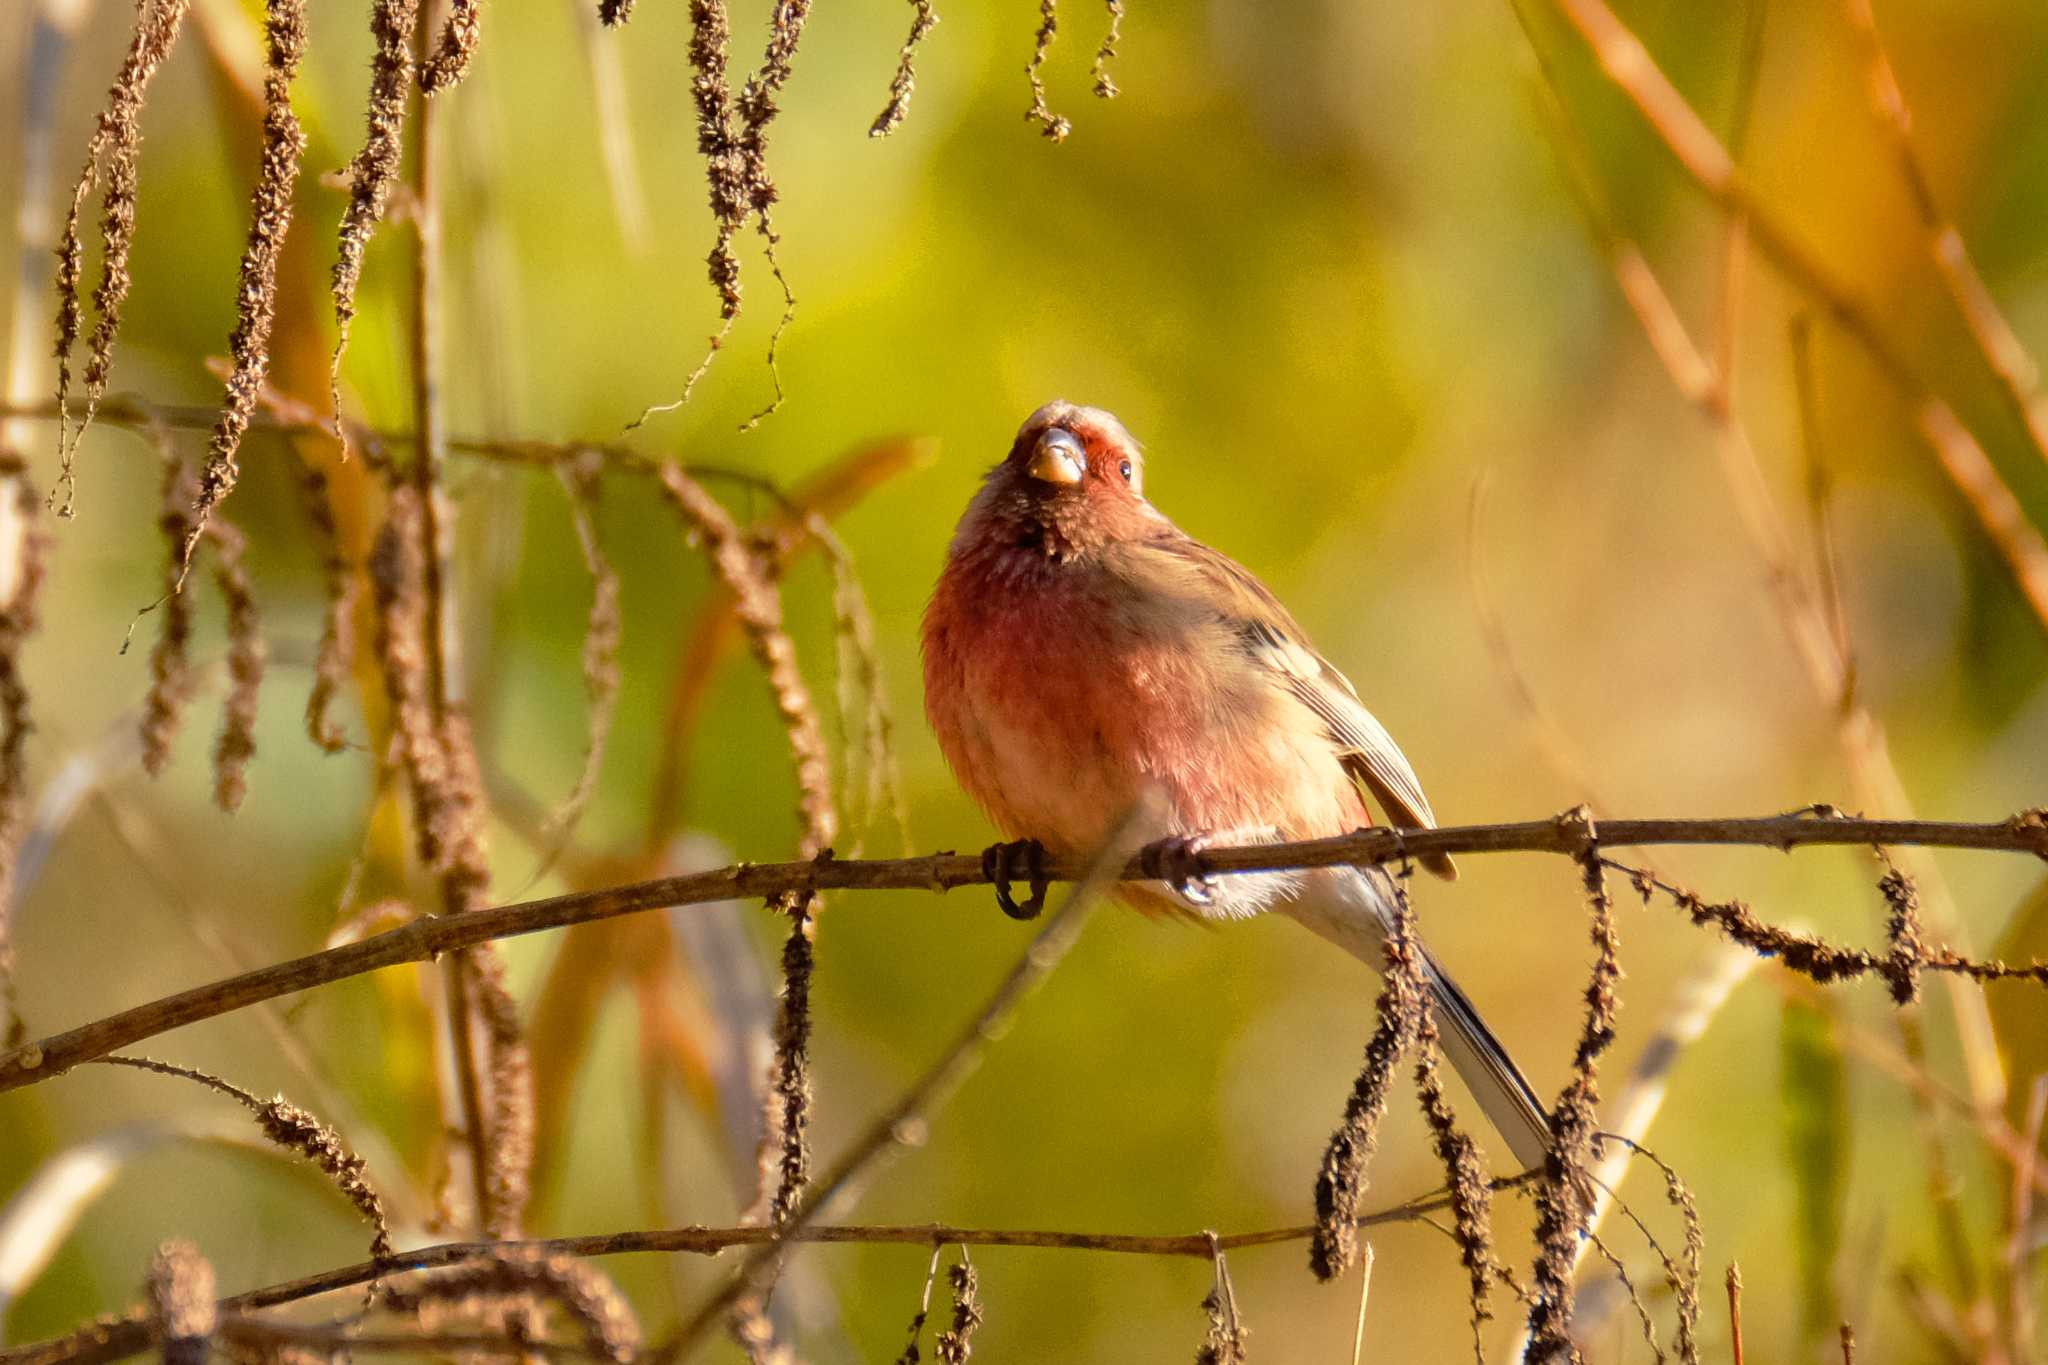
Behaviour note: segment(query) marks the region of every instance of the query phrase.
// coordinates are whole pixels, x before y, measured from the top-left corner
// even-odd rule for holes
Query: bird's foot
[[[1189,836],[1170,836],[1148,845],[1143,854],[1144,870],[1150,875],[1164,881],[1177,893],[1193,905],[1204,906],[1211,904],[1214,898],[1214,884],[1201,856],[1212,840],[1206,835]]]
[[[995,844],[983,851],[982,862],[983,872],[992,884],[998,904],[1004,913],[1013,919],[1028,920],[1035,918],[1043,911],[1049,882],[1046,872],[1048,851],[1036,840],[1027,839],[1015,842]],[[1011,877],[1020,871],[1030,887],[1030,895],[1020,906],[1012,896]]]

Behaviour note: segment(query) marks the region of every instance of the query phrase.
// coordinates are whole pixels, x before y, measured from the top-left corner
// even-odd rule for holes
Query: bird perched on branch
[[[1031,414],[962,516],[922,628],[927,716],[959,781],[1006,836],[1063,856],[1090,856],[1149,792],[1164,823],[1141,834],[1174,841],[1184,858],[1179,870],[1121,892],[1139,906],[1228,921],[1271,910],[1287,915],[1379,970],[1396,894],[1382,869],[1341,868],[1197,877],[1200,846],[1334,836],[1372,823],[1365,798],[1376,800],[1390,825],[1429,828],[1435,819],[1410,764],[1346,679],[1316,652],[1288,611],[1247,569],[1182,532],[1143,497],[1141,449],[1110,413],[1057,400]],[[1446,1052],[1491,1121],[1525,1167],[1543,1161],[1551,1132],[1541,1101],[1468,999],[1425,949],[1422,964]],[[1430,872],[1455,877],[1449,858],[1422,858]]]

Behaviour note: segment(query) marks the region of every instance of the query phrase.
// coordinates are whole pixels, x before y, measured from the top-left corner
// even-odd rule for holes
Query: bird
[[[1345,677],[1316,650],[1295,618],[1249,570],[1181,530],[1144,496],[1143,450],[1113,414],[1058,399],[1032,412],[962,513],[921,626],[926,717],[959,784],[1014,846],[1068,858],[1093,856],[1138,808],[1154,812],[1139,836],[1179,848],[1185,861],[1161,880],[1123,883],[1119,895],[1140,909],[1223,923],[1271,911],[1293,919],[1380,972],[1397,893],[1389,873],[1376,866],[1194,876],[1202,846],[1319,838],[1372,825],[1369,797],[1393,828],[1433,828],[1436,819],[1412,766]],[[1446,1055],[1524,1169],[1544,1163],[1553,1135],[1547,1112],[1522,1071],[1433,953],[1421,948],[1421,967]],[[1433,874],[1454,879],[1453,862],[1441,853],[1416,859]]]

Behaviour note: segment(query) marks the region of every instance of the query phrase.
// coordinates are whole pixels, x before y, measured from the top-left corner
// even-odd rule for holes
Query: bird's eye
[[[1132,462],[1128,459],[1122,459],[1119,465],[1119,473],[1127,484],[1132,480],[1133,472]]]

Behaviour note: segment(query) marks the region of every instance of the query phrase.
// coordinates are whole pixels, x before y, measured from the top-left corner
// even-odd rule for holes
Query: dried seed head
[[[814,964],[812,937],[815,925],[807,901],[790,918],[790,929],[782,957],[783,990],[774,1033],[773,1089],[777,1100],[772,1112],[778,1116],[778,1179],[770,1207],[771,1221],[780,1227],[794,1217],[809,1175],[808,1125],[812,1100],[809,1046],[811,1035],[810,985]]]
[[[419,0],[374,0],[370,27],[375,45],[370,90],[366,102],[364,143],[347,170],[351,198],[342,216],[337,259],[332,269],[332,291],[339,334],[332,364],[330,387],[337,429],[341,429],[339,393],[341,363],[346,350],[367,245],[387,209],[390,193],[401,167],[408,90],[415,77],[413,41],[419,18]]]
[[[323,1171],[372,1227],[371,1256],[381,1260],[395,1255],[381,1198],[367,1180],[367,1163],[344,1142],[338,1133],[304,1110],[279,1096],[253,1106],[259,1124],[270,1141],[301,1154]]]
[[[1203,1345],[1197,1352],[1196,1365],[1244,1365],[1248,1358],[1244,1337],[1248,1334],[1241,1326],[1228,1320],[1219,1292],[1212,1288],[1201,1304],[1208,1319],[1208,1331]]]
[[[1916,888],[1911,880],[1880,850],[1886,869],[1878,885],[1888,908],[1887,937],[1890,948],[1883,969],[1895,1003],[1903,1007],[1917,1000],[1919,993],[1919,972],[1925,958]]]
[[[972,1355],[971,1337],[984,1320],[984,1309],[978,1297],[978,1275],[973,1265],[965,1260],[964,1258],[949,1269],[948,1275],[953,1297],[951,1323],[947,1330],[939,1335],[934,1345],[936,1359],[944,1365],[963,1365]]]
[[[195,1082],[232,1099],[250,1111],[268,1140],[307,1159],[324,1173],[372,1227],[371,1254],[376,1259],[389,1258],[394,1252],[381,1199],[366,1178],[367,1163],[344,1142],[337,1132],[280,1095],[266,1101],[212,1073],[144,1057],[111,1054],[96,1060],[104,1064],[121,1066]]]
[[[1569,1081],[1553,1112],[1554,1137],[1536,1193],[1538,1254],[1534,1269],[1534,1296],[1529,1315],[1530,1359],[1578,1358],[1571,1336],[1577,1244],[1586,1231],[1594,1205],[1592,1174],[1597,1119],[1597,1062],[1613,1038],[1618,999],[1614,988],[1619,979],[1618,942],[1605,875],[1591,816],[1582,807],[1564,818],[1578,830],[1578,853],[1590,914],[1596,956],[1586,992],[1587,1012]]]
[[[432,52],[418,70],[419,85],[424,94],[432,95],[452,87],[465,77],[479,41],[482,0],[450,0],[450,7]]]
[[[226,382],[226,397],[212,436],[196,502],[181,553],[181,578],[211,515],[230,493],[239,477],[238,452],[262,391],[269,364],[269,344],[277,303],[277,268],[291,219],[294,195],[306,138],[291,108],[290,89],[306,47],[304,0],[266,0],[267,65],[264,81],[264,115],[260,169],[251,201],[251,222],[239,272],[237,320],[230,337],[231,372]],[[232,808],[224,794],[222,805]]]
[[[131,280],[127,267],[135,232],[142,112],[150,83],[175,45],[189,0],[137,0],[137,18],[129,49],[94,129],[58,245],[56,343],[58,385],[61,516],[72,516],[75,495],[74,454],[107,388],[113,347]],[[82,328],[83,253],[81,227],[85,203],[98,181],[103,165],[107,183],[101,199],[102,258],[101,279],[92,296],[97,317],[89,342],[85,368],[86,408],[75,430],[67,433],[70,360]]]
[[[21,665],[21,649],[37,624],[37,606],[45,571],[47,535],[36,519],[40,502],[30,486],[25,463],[11,451],[0,450],[0,1047],[15,1048],[27,1041],[27,1030],[18,1012],[11,931],[15,861],[27,829],[29,798],[26,740],[31,731],[30,700]]]
[[[1415,1044],[1426,1009],[1417,947],[1413,939],[1412,910],[1404,888],[1389,878],[1394,911],[1385,946],[1387,968],[1377,1005],[1378,1023],[1366,1047],[1364,1063],[1347,1101],[1343,1120],[1326,1149],[1315,1187],[1316,1228],[1311,1241],[1309,1265],[1319,1280],[1328,1281],[1343,1275],[1357,1260],[1358,1244],[1356,1221],[1366,1184],[1366,1170],[1376,1145],[1378,1123],[1386,1110],[1389,1088],[1397,1063]]]
[[[166,1365],[204,1365],[210,1340],[218,1325],[215,1273],[190,1240],[174,1239],[162,1243],[150,1262],[146,1283],[147,1296],[163,1342],[162,1357]]]
[[[322,630],[313,667],[314,679],[307,700],[305,718],[308,735],[317,746],[329,753],[338,753],[347,747],[347,737],[332,716],[333,705],[349,686],[353,652],[353,634],[357,581],[342,550],[328,479],[317,466],[304,465],[300,482],[303,505],[321,561],[324,606]]]
[[[244,539],[238,529],[218,517],[206,530],[215,555],[215,575],[227,614],[229,691],[223,706],[221,728],[214,751],[216,804],[226,813],[237,810],[246,792],[246,767],[256,751],[254,732],[267,654],[251,582],[243,562]]]
[[[797,1365],[796,1353],[789,1345],[778,1340],[775,1327],[760,1294],[746,1294],[734,1304],[727,1320],[730,1333],[745,1355],[750,1365]]]
[[[1106,0],[1109,17],[1108,27],[1091,68],[1092,89],[1096,96],[1105,100],[1114,98],[1121,92],[1109,74],[1108,67],[1117,54],[1122,22],[1125,16],[1124,0]]]
[[[370,568],[377,618],[375,647],[392,713],[395,745],[413,795],[415,837],[421,862],[442,877],[447,910],[454,912],[475,908],[488,884],[481,783],[465,719],[452,707],[437,717],[431,687],[426,621],[424,524],[416,491],[404,484],[390,490],[386,521],[373,546]]]
[[[529,1198],[536,1130],[531,1057],[519,1021],[517,1004],[507,984],[503,960],[493,943],[465,952],[464,963],[474,977],[477,1010],[484,1023],[490,1083],[486,1116],[490,1165],[486,1172],[484,1221],[487,1232],[498,1238],[518,1237]]]
[[[1040,0],[1041,23],[1035,35],[1033,55],[1026,69],[1033,100],[1025,115],[1026,120],[1040,123],[1043,136],[1056,143],[1064,141],[1071,131],[1071,121],[1053,113],[1047,103],[1043,67],[1058,33],[1057,0]]]
[[[708,277],[720,299],[721,328],[711,339],[706,355],[687,377],[681,395],[670,403],[649,405],[630,426],[637,427],[651,415],[681,407],[725,341],[742,307],[741,267],[732,244],[751,217],[760,231],[771,270],[785,292],[785,314],[770,344],[768,362],[777,385],[777,400],[741,428],[748,429],[780,403],[781,391],[775,353],[780,336],[794,310],[795,300],[775,255],[778,241],[769,212],[779,193],[766,165],[767,131],[780,110],[775,97],[789,78],[812,0],[778,0],[771,10],[769,39],[761,65],[735,97],[729,79],[730,24],[724,0],[691,0],[688,58],[696,74],[691,85],[697,116],[699,150],[705,162],[709,202],[715,225],[714,243],[706,258]]]
[[[891,82],[888,102],[870,127],[870,137],[883,137],[894,131],[905,119],[915,84],[915,56],[917,48],[937,22],[937,15],[932,0],[910,0],[914,13],[913,22],[907,38],[900,51],[898,68]]]
[[[800,849],[804,857],[813,857],[829,845],[839,826],[832,796],[829,757],[814,703],[796,662],[794,646],[784,626],[780,594],[761,557],[754,552],[727,510],[677,465],[668,462],[659,471],[662,490],[690,528],[702,538],[713,569],[735,598],[735,607],[755,658],[767,677],[795,760],[799,793]]]
[[[1238,1311],[1229,1269],[1219,1239],[1212,1233],[1209,1238],[1214,1266],[1214,1283],[1201,1305],[1208,1320],[1208,1329],[1203,1346],[1197,1351],[1196,1365],[1244,1365],[1248,1358],[1246,1342],[1249,1332],[1242,1322]]]
[[[740,266],[731,246],[745,220],[748,202],[744,164],[739,151],[739,134],[733,96],[727,77],[730,31],[724,0],[690,0],[691,38],[686,52],[695,74],[691,87],[698,120],[698,148],[705,161],[710,206],[716,226],[715,242],[707,258],[708,277],[721,298],[721,318],[730,322],[741,309]]]
[[[141,725],[142,759],[145,770],[152,776],[160,774],[168,759],[184,710],[197,688],[188,655],[193,623],[192,602],[178,589],[183,575],[184,547],[192,525],[190,510],[198,488],[190,464],[170,447],[167,439],[159,439],[162,474],[159,524],[167,546],[163,596],[155,608],[160,614],[158,638],[152,650],[150,664],[152,682],[144,704]]]
[[[403,1287],[388,1287],[379,1295],[382,1303],[395,1311],[417,1313],[433,1303],[470,1305],[489,1298],[535,1298],[560,1311],[580,1332],[589,1353],[624,1365],[638,1355],[641,1331],[627,1303],[613,1283],[588,1262],[563,1254],[510,1246],[468,1265],[425,1275]]]
[[[1415,1071],[1418,1096],[1439,1160],[1444,1164],[1453,1220],[1453,1232],[1468,1276],[1471,1323],[1476,1353],[1480,1350],[1481,1325],[1492,1317],[1489,1296],[1493,1268],[1497,1263],[1490,1226],[1491,1194],[1485,1162],[1471,1136],[1459,1128],[1443,1089],[1438,1066],[1440,1040],[1434,1011],[1425,1009],[1418,1030]]]

